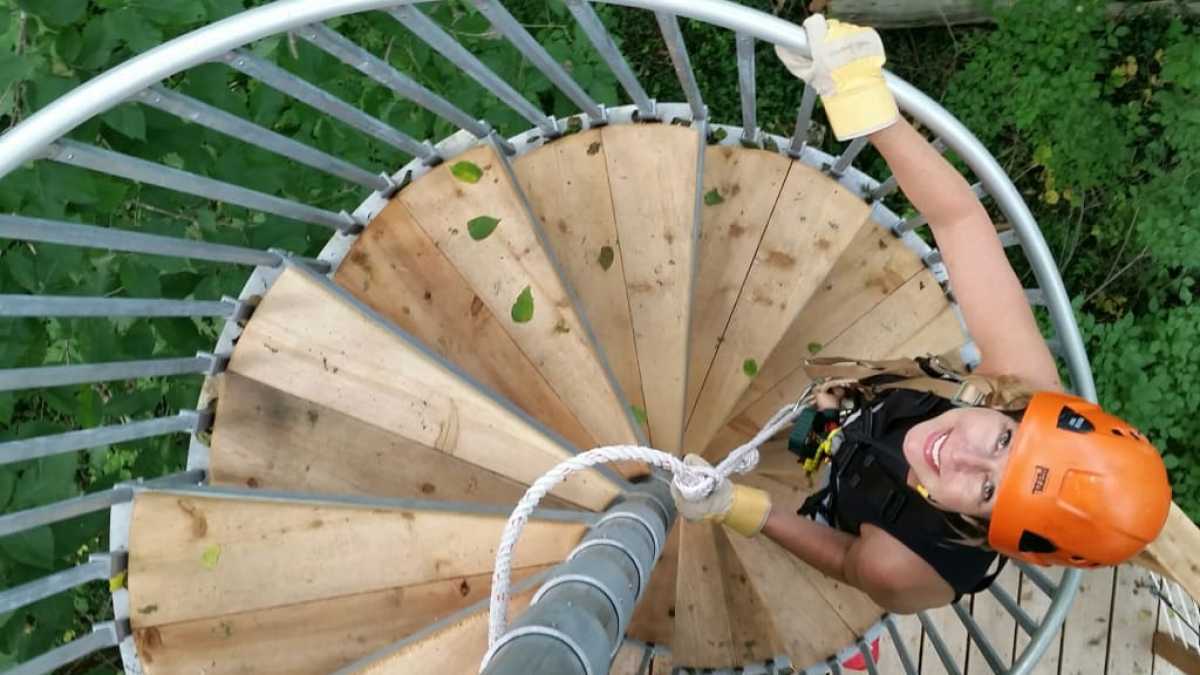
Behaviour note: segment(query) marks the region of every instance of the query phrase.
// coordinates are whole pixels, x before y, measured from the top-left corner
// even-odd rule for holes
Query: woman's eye
[[[1012,433],[1011,429],[1005,429],[999,437],[997,445],[998,449],[1002,449],[1007,448],[1010,442],[1012,437]]]
[[[994,497],[995,487],[991,480],[989,479],[984,481],[982,488],[982,499],[984,503],[988,502]]]

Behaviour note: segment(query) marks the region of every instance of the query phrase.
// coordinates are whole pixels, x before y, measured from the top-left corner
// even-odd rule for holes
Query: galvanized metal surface
[[[208,416],[194,411],[183,411],[174,416],[140,421],[133,421],[121,424],[0,443],[0,464],[4,464],[35,459],[90,448],[98,447],[174,433],[195,431]]]
[[[125,556],[121,554],[92,554],[87,562],[72,568],[0,592],[0,613],[7,613],[80,585],[97,580],[106,580],[125,567]]]
[[[191,374],[208,373],[216,363],[213,356],[199,356],[191,357],[63,366],[49,366],[0,370],[0,391],[9,391],[119,380]]]
[[[924,628],[925,632],[948,675],[963,675],[956,659],[947,646],[937,627],[927,616],[926,611],[918,612],[918,619]]]
[[[691,64],[690,57],[676,15],[665,12],[655,12],[655,17],[665,42],[678,79],[691,109],[693,121],[707,120],[708,112]]]
[[[15,667],[7,672],[8,675],[39,675],[52,672],[97,651],[117,645],[121,638],[121,631],[115,621],[93,625],[91,633]]]
[[[159,299],[91,297],[85,296],[10,295],[0,295],[0,317],[217,317],[230,318],[238,311],[238,303],[226,300],[219,301],[169,300]]]
[[[755,144],[759,141],[759,131],[757,123],[757,109],[755,38],[739,32],[735,38],[737,64],[743,128],[741,138],[744,143]]]
[[[615,75],[627,94],[637,107],[640,120],[647,121],[658,119],[655,103],[647,94],[610,34],[604,26],[589,2],[585,0],[566,0],[567,7],[609,68]]]

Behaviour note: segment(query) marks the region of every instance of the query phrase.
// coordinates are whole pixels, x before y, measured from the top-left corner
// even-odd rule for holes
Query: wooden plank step
[[[1152,643],[1158,609],[1158,601],[1151,591],[1151,575],[1145,570],[1129,563],[1116,568],[1115,597],[1110,620],[1111,628],[1106,672],[1112,675],[1150,675],[1154,670],[1154,655],[1152,651]]]
[[[732,535],[727,539],[741,563],[760,602],[767,610],[768,616],[783,644],[783,649],[795,668],[802,668],[826,660],[839,650],[854,642],[858,633],[851,630],[815,585],[821,575],[778,545],[764,537],[748,538]]]
[[[209,618],[141,628],[133,632],[143,670],[148,675],[241,675],[245,673],[276,673],[294,675],[325,675],[410,635],[464,607],[489,598],[491,572],[459,578]],[[548,565],[513,570],[514,582],[551,569]]]
[[[507,310],[499,316],[479,297],[459,271],[415,221],[402,200],[393,200],[380,212],[354,244],[334,278],[337,283],[415,338],[580,448],[591,448],[596,442],[506,330],[505,323],[512,323]]]
[[[921,272],[904,284],[817,353],[867,359],[882,359],[945,352],[961,345],[964,340],[958,320],[938,285],[927,272]],[[752,438],[779,409],[796,400],[810,383],[800,363],[796,363],[790,373],[761,397],[736,414],[707,447],[705,456],[713,460],[720,460],[732,449]]]
[[[654,447],[673,453],[681,450],[687,387],[687,353],[697,232],[698,167],[705,141],[696,130],[670,125],[613,125],[601,130],[626,283],[651,441]]]
[[[486,602],[465,611],[455,614],[442,622],[393,646],[375,653],[339,671],[339,675],[411,675],[415,673],[435,673],[439,675],[476,675],[487,651],[488,629],[488,606]],[[516,589],[510,597],[508,616],[515,617],[527,609],[538,586],[533,584],[524,589]]]
[[[523,484],[377,426],[369,422],[292,395],[231,371],[218,377],[218,405],[210,448],[209,480],[211,484],[289,491],[401,498],[405,497],[499,504],[515,504],[527,489]],[[549,494],[542,502],[543,507],[569,507],[569,503]]]
[[[201,490],[139,492],[134,499],[130,529],[128,583],[134,629],[259,610],[484,574],[492,570],[496,546],[507,518],[503,512],[456,511],[426,503],[419,506],[387,508],[233,495]],[[585,513],[545,512],[525,529],[514,559],[514,567],[530,567],[561,562],[586,531]]]
[[[622,250],[617,230],[602,130],[594,129],[559,139],[514,160],[513,169],[535,215],[543,225],[545,235],[559,262],[567,279],[576,291],[604,355],[629,403],[643,409],[645,404],[626,287]]]
[[[717,533],[717,546],[723,570],[727,609],[729,614],[733,656],[736,663],[749,663],[762,662],[776,657],[784,653],[784,643],[771,619],[768,610],[755,590],[750,574],[744,567],[734,551],[729,539],[742,536],[724,528],[718,528]]]
[[[702,522],[697,523],[682,521],[677,527],[681,530],[679,565],[677,581],[675,623],[671,646],[675,667],[712,668],[724,668],[739,664],[733,647],[732,622],[727,606],[726,585],[727,581],[718,548],[719,526]]]
[[[228,370],[310,402],[369,423],[401,437],[528,485],[553,466],[574,454],[570,448],[516,408],[500,400],[327,280],[293,266],[282,273],[251,318],[233,353]],[[572,503],[596,510],[604,509],[620,492],[620,484],[597,470],[576,473],[554,492]]]
[[[867,220],[831,270],[750,384],[735,409],[740,410],[763,395],[795,369],[796,365],[820,351],[917,274],[924,273],[925,283],[936,283],[918,256],[895,237],[872,220]]]
[[[1063,673],[1104,673],[1110,633],[1109,624],[1112,606],[1116,568],[1105,568],[1083,570],[1079,588],[1062,629],[1062,648]]]
[[[404,204],[412,218],[468,282],[475,293],[534,364],[598,444],[633,443],[637,440],[633,417],[614,379],[604,366],[570,292],[545,241],[540,225],[532,220],[520,192],[507,173],[502,160],[490,146],[480,146],[439,167],[394,198]],[[454,177],[454,166],[473,165],[482,175],[473,183]],[[499,222],[487,236],[477,223],[481,217]],[[522,315],[523,298],[533,301]]]
[[[685,447],[705,447],[734,411],[734,406],[748,388],[760,365],[765,363],[870,216],[870,208],[848,190],[816,169],[796,162],[788,174],[775,209],[750,268],[711,365],[704,374],[694,373],[689,376],[705,378],[685,434]]]
[[[779,153],[711,145],[706,151],[704,170],[704,203],[701,209],[701,225],[692,317],[687,409],[690,416],[696,404],[704,378],[716,355],[765,231],[793,162]]]

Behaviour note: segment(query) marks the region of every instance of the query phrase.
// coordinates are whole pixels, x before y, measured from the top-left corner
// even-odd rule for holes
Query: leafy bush
[[[233,14],[262,0],[0,0],[0,128],[6,129],[88,79],[175,36]],[[38,162],[5,177],[0,194],[0,211],[257,248],[277,247],[312,256],[330,235],[324,229],[47,162]],[[364,190],[318,172],[296,168],[273,155],[147,107],[125,103],[72,131],[73,139],[331,210],[352,209],[366,196]],[[8,241],[0,243],[0,293],[183,298],[210,300],[239,295],[249,270],[228,265]],[[213,348],[218,329],[216,321],[188,319],[88,320],[0,319],[0,368],[185,356]],[[0,394],[0,442],[169,414],[196,406],[201,377],[180,377]],[[410,158],[223,66],[210,63],[171,79],[171,88],[369,169],[394,171]],[[134,477],[154,477],[182,469],[188,440],[176,435],[0,467],[0,510],[11,512],[102,489]],[[330,25],[474,115],[481,113],[504,134],[518,133],[530,125],[388,16],[376,13],[332,21]],[[457,129],[364,77],[348,76],[349,68],[306,43],[281,37],[255,44],[251,50],[416,138],[441,139]],[[0,666],[24,660],[86,632],[92,623],[111,615],[106,589],[100,584],[49,599],[0,618]],[[78,563],[108,547],[104,513],[0,539],[0,587],[10,587]],[[544,109],[565,115],[575,107],[490,28],[484,17],[460,4],[441,4],[432,15],[489,66]],[[596,99],[615,104],[618,86],[562,5],[530,0],[507,3]],[[111,654],[102,654],[71,669],[113,671]]]

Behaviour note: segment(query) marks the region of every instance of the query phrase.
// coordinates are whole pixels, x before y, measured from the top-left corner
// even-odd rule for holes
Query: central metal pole
[[[528,675],[538,673],[561,675],[601,675],[609,672],[612,659],[621,645],[635,606],[644,592],[676,514],[667,482],[656,478],[642,485],[611,507],[536,593],[532,604],[500,640],[484,671],[484,675]]]

